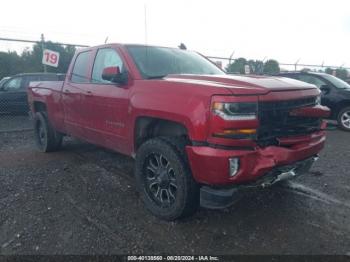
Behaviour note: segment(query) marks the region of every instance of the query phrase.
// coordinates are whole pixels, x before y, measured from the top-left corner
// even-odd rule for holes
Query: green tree
[[[244,68],[247,63],[247,60],[244,58],[237,58],[239,59],[235,59],[233,63],[229,64],[226,68],[226,71],[229,73],[235,73],[244,74],[245,72],[245,68]]]
[[[264,63],[262,61],[258,60],[250,60],[249,59],[248,64],[250,68],[251,73],[254,74],[261,74],[263,73]]]
[[[7,76],[18,73],[22,71],[21,57],[15,52],[0,52],[0,79],[6,76]]]
[[[346,69],[342,68],[338,68],[337,70],[336,68],[336,76],[339,78],[344,80],[348,78],[348,71]]]
[[[60,54],[59,64],[57,68],[49,66],[47,66],[47,71],[57,73],[66,73],[71,60],[75,52],[75,48],[70,46],[65,47],[59,44],[51,42],[45,42],[44,48],[47,49],[61,53]],[[42,58],[43,52],[42,45],[38,43],[34,45],[31,51],[27,50],[22,53],[23,62],[25,66],[28,71],[26,72],[39,72],[43,71]]]
[[[19,73],[43,72],[44,68],[42,64],[42,58],[43,52],[41,43],[34,44],[33,49],[25,49],[20,56],[15,52],[0,52],[0,78],[7,76],[13,75]],[[68,69],[71,60],[76,50],[74,46],[63,46],[59,44],[51,42],[45,42],[45,46],[44,48],[52,50],[60,53],[60,58],[58,68],[47,66],[47,72],[62,73],[66,73]]]
[[[276,60],[270,59],[271,60],[267,60],[264,65],[264,70],[262,71],[266,74],[276,74],[280,72],[280,69],[279,64]]]
[[[325,71],[325,73],[329,74],[334,75],[334,70],[335,72],[335,76],[341,79],[346,80],[348,77],[348,72],[349,74],[348,70],[347,70],[343,68],[334,69],[330,68],[326,68]]]
[[[333,69],[332,69],[328,67],[328,68],[325,69],[325,73],[330,74],[332,75],[333,73]]]

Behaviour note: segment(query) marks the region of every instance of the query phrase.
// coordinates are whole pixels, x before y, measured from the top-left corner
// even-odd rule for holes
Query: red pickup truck
[[[63,136],[69,135],[134,157],[136,182],[144,203],[153,214],[165,220],[172,220],[192,214],[199,205],[209,208],[223,208],[233,203],[242,190],[266,187],[304,173],[309,169],[324,145],[326,124],[322,119],[330,114],[328,108],[320,105],[320,91],[313,85],[282,77],[228,75],[203,56],[193,51],[153,46],[109,44],[80,50],[74,56],[64,82],[36,82],[29,84],[28,97],[34,121],[36,142],[41,151],[48,152],[60,149]]]

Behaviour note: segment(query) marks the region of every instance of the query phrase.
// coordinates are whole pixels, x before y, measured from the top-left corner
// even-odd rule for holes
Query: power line
[[[297,63],[297,66],[311,67],[324,68],[328,68],[326,67],[333,68],[339,68],[346,69],[350,70],[350,67],[335,66],[329,65],[323,65],[305,64],[301,64]],[[233,58],[224,57],[212,56],[205,56],[210,59],[229,60],[227,61],[233,60],[237,60]],[[295,66],[295,63],[283,63],[279,62],[279,65],[286,66]]]
[[[17,39],[11,38],[1,38],[0,36],[0,41],[17,42],[29,43],[33,43],[42,44],[42,42],[41,40],[37,41],[33,40]],[[334,66],[329,65],[325,65],[301,64],[298,63],[297,65],[300,66],[308,67],[325,68],[329,67],[330,68],[340,68],[350,70],[350,67]],[[55,44],[68,46],[83,47],[90,47],[87,45],[75,44],[67,43],[63,43],[57,42],[51,44]],[[206,56],[207,58],[212,59],[229,60],[227,61],[236,60],[231,57],[227,58],[228,57],[208,56]],[[284,66],[294,66],[297,64],[295,63],[280,63],[279,61],[279,65]],[[299,61],[298,59],[297,63]]]

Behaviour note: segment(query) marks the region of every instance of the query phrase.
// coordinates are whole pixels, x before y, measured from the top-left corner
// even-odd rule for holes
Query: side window
[[[104,68],[109,67],[119,67],[122,72],[123,70],[123,64],[122,60],[118,54],[114,49],[109,48],[105,48],[103,49],[99,49],[96,56],[93,68],[92,77],[92,82],[95,83],[112,83],[109,81],[103,80],[102,77],[102,73]]]
[[[75,61],[75,63],[72,72],[71,81],[75,83],[85,83],[89,82],[88,76],[89,60],[91,51],[86,51],[88,52],[83,52],[78,55]]]
[[[312,84],[316,85],[319,89],[322,85],[326,85],[326,83],[317,77],[310,75],[299,75],[298,79],[299,78],[302,81]]]
[[[4,88],[5,90],[10,91],[16,91],[21,89],[22,88],[21,83],[22,82],[22,78],[18,77],[17,77],[15,78],[14,78],[5,83]]]

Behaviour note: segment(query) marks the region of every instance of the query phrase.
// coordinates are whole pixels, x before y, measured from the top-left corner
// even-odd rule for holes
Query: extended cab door
[[[122,72],[126,72],[126,68],[122,59],[117,50],[111,47],[101,48],[97,50],[92,70],[90,90],[91,97],[85,102],[89,104],[86,107],[88,111],[89,119],[87,128],[90,141],[103,146],[117,150],[120,152],[125,152],[129,141],[126,140],[128,130],[127,127],[129,100],[128,101],[130,82],[127,84],[120,85],[102,79],[102,73],[104,68],[109,67],[119,67]]]
[[[71,75],[67,79],[63,87],[62,93],[62,97],[64,112],[64,116],[65,128],[69,134],[71,134],[79,138],[87,138],[85,130],[87,126],[86,111],[86,100],[90,95],[88,90],[89,88],[91,69],[91,61],[93,52],[90,50],[79,53],[76,57],[73,65],[70,71]]]

